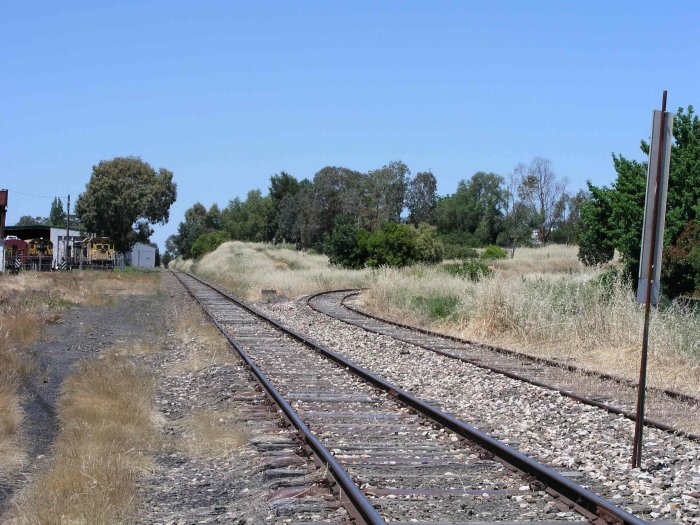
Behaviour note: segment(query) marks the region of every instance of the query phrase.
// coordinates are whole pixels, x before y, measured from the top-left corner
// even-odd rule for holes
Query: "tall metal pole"
[[[662,106],[657,164],[655,194],[653,203],[651,243],[648,260],[648,274],[644,316],[644,323],[642,345],[642,351],[640,368],[638,389],[637,408],[633,446],[632,463],[633,468],[640,468],[641,464],[645,402],[649,330],[651,300],[654,272],[654,261],[656,250],[660,188],[665,146],[665,136],[667,91],[663,91]]]
[[[70,229],[70,194],[67,197],[67,205],[66,226],[65,249],[64,255],[65,261],[68,269],[71,270],[71,264],[68,258],[68,248]]]

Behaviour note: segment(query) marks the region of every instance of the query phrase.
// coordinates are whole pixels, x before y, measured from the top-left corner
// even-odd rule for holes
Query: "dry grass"
[[[548,258],[546,249],[540,249],[544,256],[538,264],[529,253],[522,267],[534,269],[529,273],[517,273],[517,264],[507,261],[494,265],[495,275],[476,283],[449,275],[436,268],[417,267],[400,270],[383,269],[378,273],[376,282],[364,299],[369,308],[383,315],[453,335],[513,349],[635,379],[638,371],[644,310],[636,303],[630,287],[619,281],[605,287],[598,285],[598,270],[581,267],[575,269],[575,263]],[[653,311],[651,324],[649,381],[652,385],[679,390],[700,396],[700,316],[678,306]],[[446,305],[441,311],[435,305]]]
[[[199,306],[193,303],[172,305],[173,313],[172,317],[176,334],[182,344],[188,347],[189,351],[185,359],[174,363],[168,370],[169,374],[175,376],[198,372],[214,365],[221,365],[239,363],[239,357],[226,339],[204,314]]]
[[[34,480],[20,496],[14,521],[20,524],[107,524],[123,522],[131,516],[135,508],[136,481],[142,472],[152,467],[149,453],[156,445],[158,436],[152,404],[153,381],[149,374],[122,355],[107,354],[105,358],[83,363],[64,383],[59,408],[60,430],[54,445],[54,455],[47,470]]]
[[[21,426],[23,417],[18,390],[20,382],[30,374],[33,368],[33,361],[24,353],[24,349],[36,340],[40,331],[40,321],[31,311],[19,305],[4,305],[0,310],[0,475],[11,475],[24,461],[25,455],[21,439]]]
[[[9,297],[18,292],[29,295],[32,302],[43,302],[47,308],[53,308],[75,304],[93,306],[112,304],[118,296],[131,295],[146,295],[154,293],[160,281],[160,272],[101,272],[89,271],[57,272],[27,272],[15,276],[11,275],[3,275],[0,279],[3,296]]]
[[[249,434],[237,418],[237,412],[229,411],[202,409],[194,412],[181,423],[184,430],[184,442],[186,450],[194,457],[224,457],[244,446],[249,440]]]
[[[367,286],[371,279],[372,272],[368,270],[356,271],[329,266],[327,256],[294,251],[285,247],[259,243],[245,243],[234,241],[223,244],[196,264],[189,261],[177,261],[173,267],[195,272],[206,278],[213,280],[230,289],[240,297],[250,300],[260,300],[262,289],[273,289],[289,298],[334,288],[358,288]]]
[[[170,375],[177,377],[189,376],[203,371],[212,366],[224,366],[240,363],[240,358],[227,340],[206,316],[198,305],[189,301],[185,303],[175,302],[170,305],[171,313],[168,317],[181,344],[188,349],[185,359],[173,362],[166,372]],[[220,458],[229,455],[246,444],[249,439],[249,434],[244,423],[239,420],[237,412],[226,408],[225,405],[216,409],[200,408],[179,422],[183,437],[170,445],[175,448],[183,450],[192,457]]]

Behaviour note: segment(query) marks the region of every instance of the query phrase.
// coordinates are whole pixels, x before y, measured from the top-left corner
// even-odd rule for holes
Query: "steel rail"
[[[627,525],[645,525],[649,522],[636,517],[533,459],[499,441],[495,438],[418,398],[406,391],[392,384],[368,370],[355,364],[304,335],[281,324],[253,306],[232,295],[230,292],[186,272],[189,277],[209,287],[242,308],[329,359],[378,388],[386,392],[429,419],[477,445],[513,468],[530,476],[558,495],[571,502],[574,507],[598,518],[589,520],[600,523],[615,523]],[[217,323],[217,327],[222,331],[222,326]]]
[[[360,517],[367,525],[385,525],[385,521],[331,453],[318,439],[311,431],[292,407],[266,377],[236,340],[229,335],[223,327],[201,303],[176,271],[170,270],[178,280],[235,349],[270,397],[280,408],[289,422],[297,429],[304,441],[323,464],[327,466],[329,471],[341,490],[341,504],[343,493],[349,499],[352,506],[351,513]],[[222,291],[186,272],[182,272],[190,277],[222,294]],[[224,296],[230,300],[229,296]]]
[[[307,297],[307,302],[315,297],[334,292],[354,292],[342,300],[342,305],[352,311],[361,315],[399,327],[450,340],[460,343],[475,346],[503,354],[564,369],[573,372],[581,373],[627,385],[636,389],[639,385],[636,381],[603,372],[594,371],[570,364],[562,363],[542,357],[534,356],[505,348],[470,340],[447,334],[443,334],[420,327],[409,325],[381,317],[352,306],[345,304],[345,300],[352,296],[359,295],[362,289],[341,289],[317,293]],[[687,402],[700,404],[700,398],[673,390],[649,386],[646,390],[664,394],[669,397]]]
[[[636,383],[619,377],[560,363],[543,358],[528,355],[502,348],[474,342],[454,336],[438,333],[419,327],[404,324],[377,316],[346,304],[345,299],[360,293],[356,291],[344,298],[341,302],[342,306],[353,312],[371,319],[428,335],[482,348],[506,355],[579,373],[636,387]],[[474,366],[500,374],[510,378],[553,391],[582,403],[599,408],[613,414],[619,415],[636,422],[636,414],[609,404],[597,401],[575,393],[570,390],[563,389],[496,366],[485,364],[476,360],[432,347],[428,345],[413,341],[406,341],[396,336],[388,336],[446,357],[464,362]],[[692,440],[700,442],[700,435],[682,430],[660,421],[644,417],[644,425],[653,428]],[[384,335],[381,331],[340,319],[319,310],[311,304],[311,299],[332,293],[351,292],[349,288],[312,294],[306,298],[307,305],[315,311],[358,327],[369,332]],[[700,404],[700,399],[685,394],[658,389],[653,389],[658,393],[663,393],[675,399]]]

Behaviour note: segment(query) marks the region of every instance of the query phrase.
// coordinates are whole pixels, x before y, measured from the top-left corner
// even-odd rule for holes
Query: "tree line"
[[[267,195],[260,190],[251,190],[244,200],[236,197],[222,209],[215,203],[208,209],[199,202],[187,210],[176,235],[167,238],[166,247],[169,257],[197,258],[227,239],[247,241],[293,243],[300,249],[314,249],[332,255],[334,231],[339,228],[346,239],[350,234],[367,236],[380,231],[396,236],[399,232],[391,225],[402,225],[404,233],[411,231],[419,245],[433,236],[443,245],[447,256],[459,256],[461,248],[497,244],[510,247],[537,242],[576,242],[581,207],[588,197],[583,191],[571,196],[566,190],[567,180],[556,175],[549,160],[535,157],[529,164],[518,165],[508,179],[491,172],[478,172],[468,179],[460,181],[454,194],[438,197],[436,176],[430,171],[417,172],[414,177],[405,162],[397,161],[364,173],[344,167],[326,166],[309,179],[300,180],[283,171],[271,177]],[[369,244],[382,244],[376,239]]]
[[[353,267],[381,263],[400,264],[445,257],[468,257],[469,247],[495,245],[511,248],[534,243],[570,243],[579,245],[579,259],[586,265],[598,265],[610,261],[617,251],[622,259],[625,277],[635,286],[638,272],[648,162],[632,160],[613,152],[612,159],[617,179],[608,187],[587,183],[587,189],[568,193],[566,179],[556,174],[549,160],[537,157],[530,162],[517,165],[507,177],[483,170],[459,182],[454,193],[439,197],[436,176],[429,170],[412,175],[408,167],[399,160],[365,173],[342,167],[325,166],[311,178],[299,180],[284,171],[271,176],[267,194],[253,189],[244,200],[235,197],[223,210],[216,203],[207,209],[199,202],[188,210],[176,233],[166,241],[167,257],[198,258],[228,239],[264,242],[291,242],[301,249],[314,249],[328,254],[332,262]],[[692,106],[678,109],[674,121],[662,273],[662,286],[667,296],[700,294],[700,122]],[[404,255],[396,257],[381,253],[379,246],[397,244]],[[648,157],[650,144],[641,140],[641,151]]]

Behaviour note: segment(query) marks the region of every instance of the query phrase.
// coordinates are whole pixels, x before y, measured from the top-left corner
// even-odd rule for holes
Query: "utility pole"
[[[71,268],[68,255],[68,247],[70,231],[70,194],[67,197],[67,204],[66,227],[65,250],[65,260],[66,264],[69,269]]]

